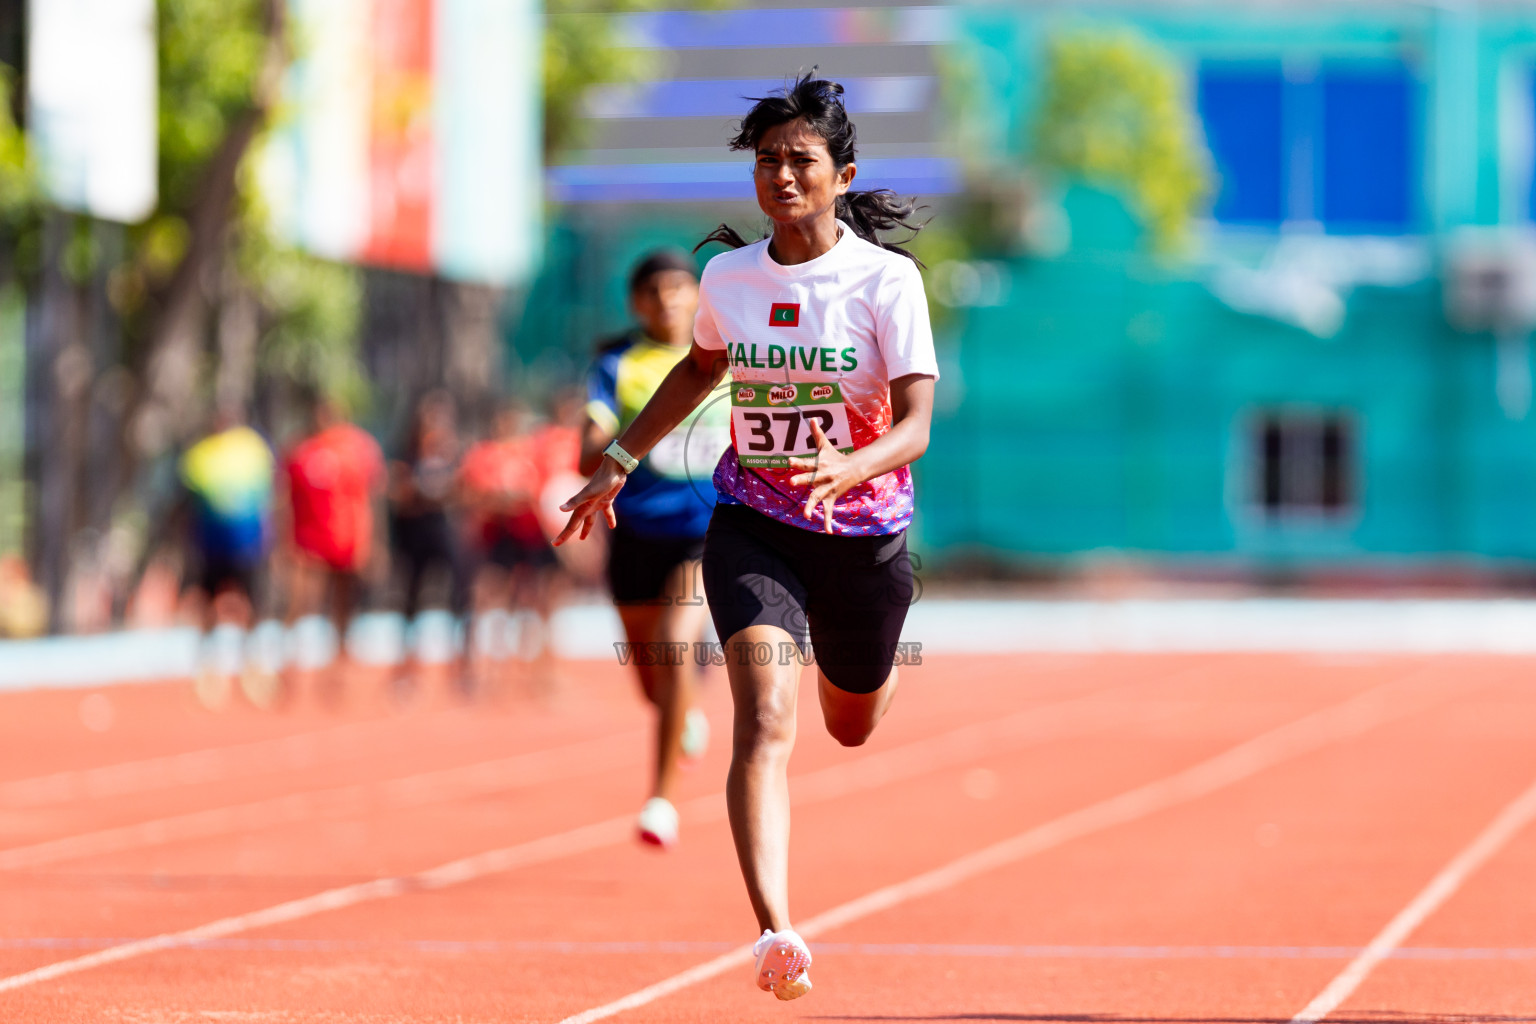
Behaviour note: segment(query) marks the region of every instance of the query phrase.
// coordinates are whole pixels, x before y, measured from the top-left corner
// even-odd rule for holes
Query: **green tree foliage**
[[[278,78],[295,43],[285,35],[284,0],[157,0],[160,89],[160,198],[156,214],[132,232],[124,314],[133,323],[139,313],[153,313],[155,289],[167,287],[185,260],[201,258],[190,246],[199,227],[197,219],[224,175],[230,176],[234,195],[215,230],[223,236],[215,251],[201,257],[230,264],[238,284],[257,298],[261,335],[257,368],[357,400],[364,385],[354,349],[361,308],[361,281],[357,270],[311,256],[273,237],[251,163],[260,150],[259,137],[272,117]]]
[[[546,153],[554,153],[580,143],[580,106],[586,89],[593,85],[634,80],[643,68],[637,53],[617,46],[613,14],[648,9],[647,0],[618,0],[617,5],[593,3],[589,0],[547,0],[544,45],[544,136]]]
[[[159,90],[160,203],[172,211],[188,208],[194,200],[206,166],[224,142],[237,119],[261,103],[258,92],[269,41],[264,0],[158,0],[157,27]]]
[[[11,70],[0,64],[0,223],[9,224],[24,214],[37,200],[37,181],[26,138],[12,116],[15,90],[15,76]]]
[[[1137,215],[1147,224],[1155,246],[1165,251],[1179,247],[1186,237],[1191,219],[1201,210],[1211,192],[1210,159],[1197,133],[1181,70],[1172,59],[1132,30],[1102,31],[1080,30],[1056,36],[1049,44],[1041,103],[1034,131],[1035,155],[1040,167],[1125,193]]]
[[[5,252],[0,258],[0,276],[10,279],[21,269],[35,269],[39,255],[38,218],[41,195],[35,166],[26,135],[12,116],[17,82],[13,70],[0,63],[0,234]]]
[[[33,483],[35,493],[55,496],[32,510],[30,527],[38,550],[75,551],[75,531],[128,536],[146,552],[152,550],[170,500],[168,458],[207,427],[216,400],[235,402],[264,398],[262,413],[293,420],[283,402],[301,386],[315,386],[355,405],[364,387],[355,342],[362,309],[359,272],[300,252],[271,234],[252,165],[275,108],[290,52],[285,0],[156,0],[158,111],[158,193],[156,209],[143,223],[124,228],[46,207],[27,198],[25,140],[0,122],[0,232],[12,233],[18,273],[51,332],[40,348],[82,370],[83,379],[66,388],[61,373],[40,373],[44,390],[33,396],[53,423],[95,423],[89,436],[78,431],[52,446]],[[38,563],[58,615],[67,567],[57,558]],[[114,331],[118,337],[91,352],[78,342],[83,323],[86,333]],[[103,288],[114,315],[104,316],[92,294]],[[11,215],[31,203],[38,227]],[[133,587],[132,573],[114,583],[123,598]],[[50,480],[79,481],[79,486],[43,486]]]
[[[155,290],[164,288],[187,256],[191,239],[189,216],[207,186],[210,165],[239,117],[246,116],[259,104],[256,88],[268,40],[262,18],[262,0],[157,0],[156,9],[158,96],[158,204],[150,218],[128,230],[127,259],[113,271],[112,299],[131,337],[145,333]]]
[[[357,357],[355,341],[363,298],[361,275],[353,267],[328,261],[275,243],[264,233],[252,232],[246,236],[236,258],[240,276],[252,290],[262,316],[256,370],[271,379],[319,389],[350,411],[359,412],[369,403],[371,388]]]

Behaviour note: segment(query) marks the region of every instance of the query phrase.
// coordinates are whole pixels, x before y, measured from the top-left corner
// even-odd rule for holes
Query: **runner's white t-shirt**
[[[864,240],[846,222],[833,248],[809,262],[786,267],[769,257],[767,239],[714,257],[703,271],[693,340],[703,349],[724,351],[732,367],[729,389],[708,399],[731,404],[732,442],[717,467],[713,480],[723,502],[744,504],[781,521],[810,530],[823,529],[822,519],[806,520],[803,509],[810,488],[791,486],[787,459],[815,454],[809,423],[818,422],[831,443],[845,452],[864,447],[888,431],[893,423],[889,381],[913,373],[939,377],[923,284],[913,260]],[[909,467],[903,467],[850,488],[834,505],[834,532],[853,536],[896,534],[911,524],[913,489]]]

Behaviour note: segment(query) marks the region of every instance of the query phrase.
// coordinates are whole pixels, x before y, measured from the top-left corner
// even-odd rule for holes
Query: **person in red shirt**
[[[563,528],[569,516],[559,508],[567,496],[585,484],[587,477],[579,472],[583,431],[587,418],[585,389],[569,387],[557,391],[550,401],[548,420],[531,433],[530,442],[542,483],[538,512],[545,536],[552,540]],[[597,586],[604,582],[607,560],[605,537],[599,536],[593,545],[557,548],[558,570],[552,577],[556,592],[552,600],[557,606],[572,583]]]
[[[549,420],[533,431],[530,441],[546,488],[551,480],[569,474],[577,474],[582,446],[581,427],[585,420],[585,395],[574,389],[567,389],[557,393],[549,405]],[[566,516],[558,515],[549,520],[555,527],[549,535],[554,536],[564,524]]]
[[[525,630],[522,656],[535,662],[538,682],[547,688],[553,684],[554,653],[549,622],[553,609],[553,579],[558,563],[539,516],[539,499],[545,484],[544,457],[533,435],[527,433],[527,409],[510,402],[495,415],[491,436],[473,445],[466,453],[460,471],[461,489],[469,514],[468,531],[483,564],[490,570],[480,584],[480,611],[493,602],[511,610],[526,608],[534,612],[539,624],[539,635],[531,637]],[[472,650],[474,638],[466,636],[466,654]]]
[[[322,398],[314,403],[312,432],[290,450],[283,466],[290,519],[289,541],[293,571],[288,612],[289,627],[301,616],[320,612],[328,592],[330,616],[336,634],[337,654],[331,676],[333,689],[345,676],[349,660],[345,640],[357,602],[362,577],[374,564],[376,523],[375,506],[384,494],[385,468],[381,448],[367,432],[346,421],[332,402]]]

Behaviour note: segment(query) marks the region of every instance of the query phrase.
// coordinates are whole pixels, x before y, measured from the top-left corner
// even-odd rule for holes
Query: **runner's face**
[[[690,339],[698,301],[698,284],[693,276],[682,270],[666,270],[654,274],[642,281],[632,294],[631,299],[634,310],[642,328],[648,337],[659,341],[675,343],[679,338]]]
[[[757,144],[754,177],[757,199],[763,212],[776,223],[790,224],[808,221],[829,214],[837,197],[847,192],[857,171],[852,162],[840,170],[836,168],[824,138],[810,130],[803,120],[798,119],[767,130]]]

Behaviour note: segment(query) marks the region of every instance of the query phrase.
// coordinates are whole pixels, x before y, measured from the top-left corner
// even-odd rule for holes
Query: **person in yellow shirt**
[[[234,677],[238,675],[248,695],[258,703],[267,703],[271,688],[264,678],[267,674],[252,661],[241,662],[241,636],[255,621],[256,581],[270,544],[274,457],[266,441],[229,409],[220,412],[212,432],[192,446],[180,460],[180,479],[190,503],[190,555],[185,584],[202,593],[204,638],[197,681],[198,696],[209,706],[221,706],[229,697]],[[221,624],[240,632],[225,637],[216,635]]]

